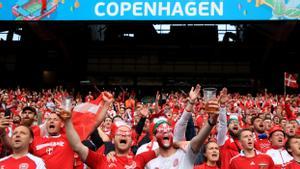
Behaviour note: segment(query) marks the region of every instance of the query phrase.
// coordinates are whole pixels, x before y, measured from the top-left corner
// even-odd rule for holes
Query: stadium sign
[[[300,20],[300,0],[0,0],[0,20],[68,20],[74,20],[125,21],[207,21],[205,20],[214,21],[256,20],[287,20],[291,19],[296,20]]]

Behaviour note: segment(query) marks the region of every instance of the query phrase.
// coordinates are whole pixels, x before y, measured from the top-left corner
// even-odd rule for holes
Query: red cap
[[[278,125],[274,125],[270,130],[269,133],[269,137],[271,137],[274,132],[279,131],[283,132],[285,135],[283,128],[282,127]]]

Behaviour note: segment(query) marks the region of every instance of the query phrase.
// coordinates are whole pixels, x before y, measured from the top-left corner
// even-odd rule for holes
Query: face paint
[[[170,148],[172,146],[173,142],[173,136],[172,129],[168,124],[164,123],[164,124],[159,125],[156,130],[156,135],[157,141],[160,147],[166,149]]]
[[[118,129],[115,135],[118,136],[131,137],[131,131],[126,131]]]

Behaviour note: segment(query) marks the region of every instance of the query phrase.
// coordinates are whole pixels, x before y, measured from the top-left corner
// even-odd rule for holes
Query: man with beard
[[[34,125],[35,118],[37,113],[35,109],[35,108],[28,106],[23,108],[21,113],[20,114],[21,118],[21,122],[20,124],[30,127],[33,130],[34,136],[39,136],[44,134],[45,133],[44,129],[45,131],[45,127],[43,124],[42,126]]]
[[[283,130],[280,125],[275,125],[270,131],[269,139],[271,143],[272,148],[267,151],[266,154],[270,156],[273,160],[275,164],[275,169],[281,169],[285,168],[288,163],[289,162],[293,159],[284,147],[285,143],[285,134]]]
[[[253,132],[249,129],[242,129],[239,133],[239,140],[242,147],[242,149],[241,153],[231,159],[229,168],[232,169],[274,169],[274,163],[271,157],[267,155],[263,154],[262,154],[254,149],[254,141]]]
[[[159,156],[153,159],[146,164],[145,169],[158,169],[156,168],[164,169],[171,169],[169,168],[178,169],[192,169],[198,153],[202,145],[208,136],[211,130],[216,123],[218,116],[219,106],[217,101],[209,101],[207,104],[207,110],[214,109],[218,111],[214,112],[210,112],[210,117],[207,123],[203,126],[201,130],[187,145],[185,151],[181,149],[177,149],[173,147],[173,140],[174,136],[173,133],[173,129],[166,119],[161,118],[156,121],[153,130],[153,134],[154,134],[159,145],[159,149],[158,150]],[[195,91],[193,86],[189,94],[188,104],[187,105],[184,114],[188,111],[191,117],[191,110],[192,112],[193,105],[199,94],[200,90],[200,85],[196,85]],[[182,127],[185,128],[187,123]],[[179,132],[185,133],[185,131],[181,131]]]
[[[238,140],[238,132],[240,131],[240,127],[238,119],[239,118],[235,116],[231,116],[227,123],[226,108],[228,101],[227,90],[225,89],[221,95],[223,95],[222,99],[219,100],[220,104],[219,122],[217,138],[217,143],[220,148],[220,155],[221,153],[220,159],[222,166],[221,164],[221,169],[229,169],[229,160],[240,152],[241,148],[240,144]]]
[[[252,118],[252,122],[255,135],[255,146],[254,144],[255,149],[261,152],[265,153],[271,146],[271,145],[268,139],[268,135],[265,133],[265,129],[263,121],[259,116],[255,116]]]

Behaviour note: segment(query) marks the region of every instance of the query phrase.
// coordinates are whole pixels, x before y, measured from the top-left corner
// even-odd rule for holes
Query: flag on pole
[[[284,85],[288,87],[294,88],[298,88],[297,77],[297,75],[295,74],[293,74],[285,72],[284,75]]]

